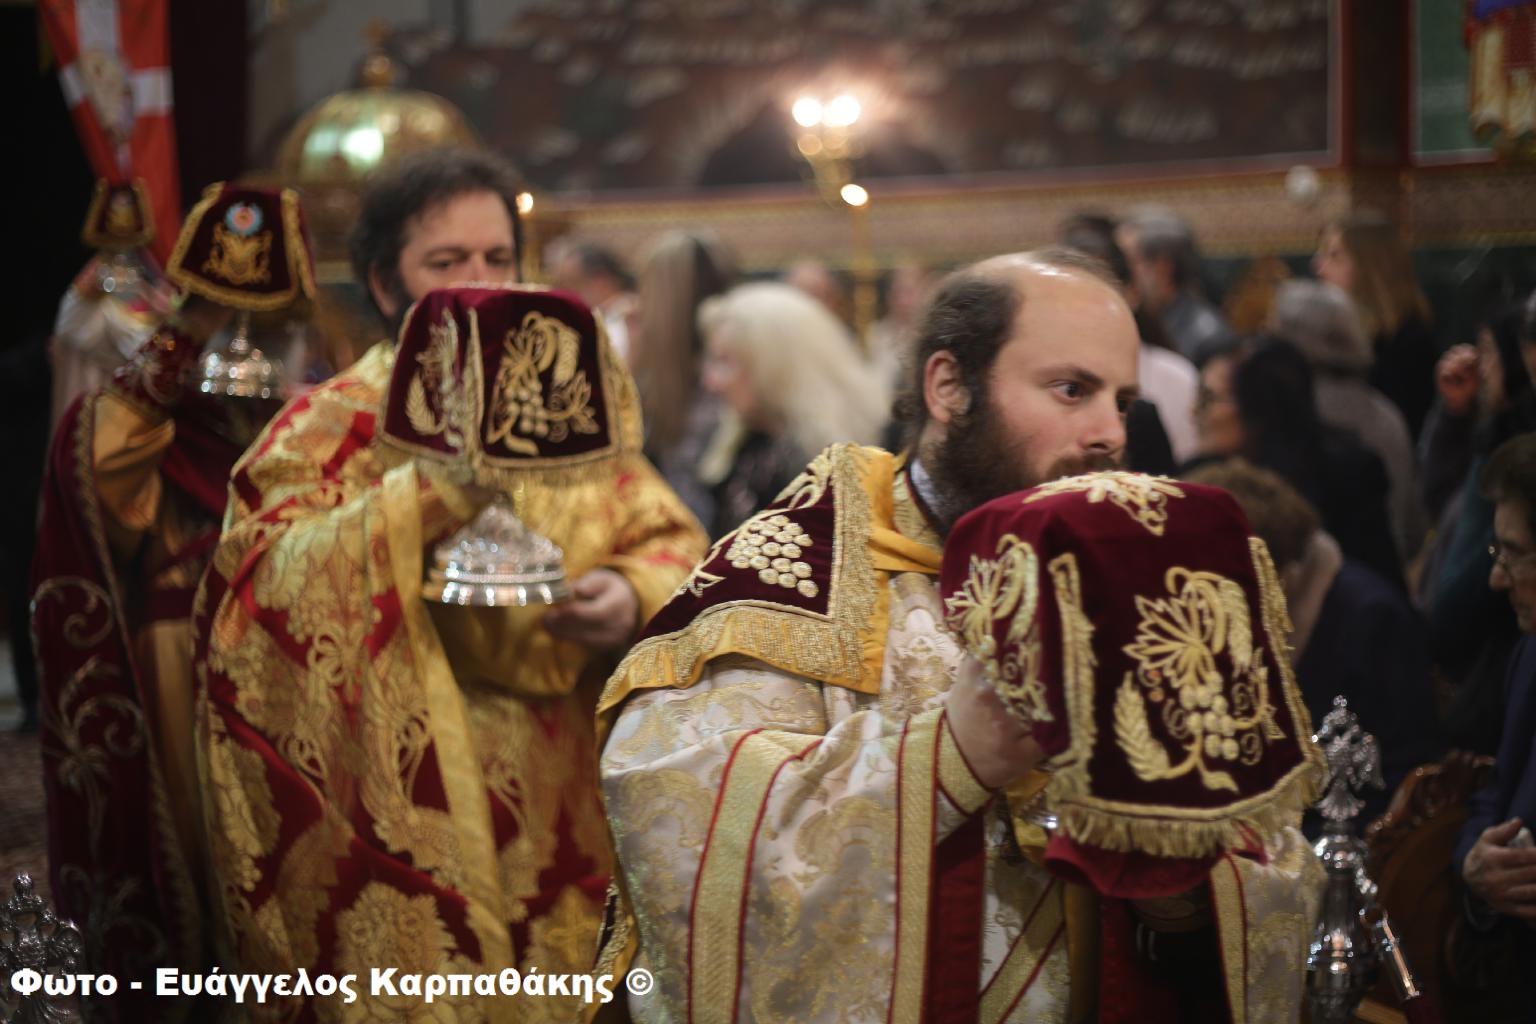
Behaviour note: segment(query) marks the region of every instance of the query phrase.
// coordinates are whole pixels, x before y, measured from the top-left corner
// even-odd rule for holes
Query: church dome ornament
[[[399,64],[383,49],[389,26],[377,20],[368,29],[372,48],[359,69],[359,87],[339,92],[320,101],[299,119],[280,144],[276,161],[277,177],[285,184],[303,191],[321,261],[345,261],[345,234],[356,217],[361,183],[380,167],[401,156],[439,147],[454,145],[478,148],[481,143],[462,112],[450,102],[434,93],[399,87]]]

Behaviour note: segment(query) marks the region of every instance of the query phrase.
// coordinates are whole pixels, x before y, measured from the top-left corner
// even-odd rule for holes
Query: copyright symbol
[[[654,984],[654,979],[648,970],[641,968],[636,968],[628,973],[625,982],[626,987],[631,994],[644,996],[651,990]]]

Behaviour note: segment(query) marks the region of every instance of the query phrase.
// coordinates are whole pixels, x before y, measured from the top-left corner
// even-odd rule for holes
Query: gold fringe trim
[[[516,497],[518,490],[564,492],[599,486],[613,488],[624,473],[634,471],[633,453],[611,450],[602,453],[600,458],[540,465],[531,464],[517,468],[490,469],[483,465],[472,468],[467,482],[458,474],[469,468],[463,456],[451,456],[436,452],[416,451],[408,445],[380,432],[376,449],[378,461],[386,469],[418,461],[436,465],[453,483],[469,482]]]
[[[1309,759],[1296,766],[1276,787],[1239,805],[1211,810],[1212,820],[1198,820],[1195,811],[1186,812],[1190,817],[1136,816],[1135,812],[1091,806],[1048,792],[1048,806],[1057,815],[1067,835],[1085,845],[1116,852],[1139,852],[1166,858],[1194,858],[1215,855],[1251,840],[1250,830],[1261,838],[1297,823],[1303,811],[1312,805],[1319,792]]]
[[[878,693],[879,679],[864,679],[862,640],[849,624],[826,620],[817,615],[786,607],[762,606],[747,602],[710,607],[684,632],[649,640],[632,651],[607,685],[598,706],[599,715],[617,705],[631,690],[668,686],[686,688],[696,683],[708,661],[731,655],[745,656],[817,681],[870,694]]]

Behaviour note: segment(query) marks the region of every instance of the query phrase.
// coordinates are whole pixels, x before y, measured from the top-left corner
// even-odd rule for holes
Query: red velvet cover
[[[620,442],[614,380],[605,362],[611,357],[595,315],[572,294],[523,286],[488,286],[435,290],[411,307],[402,323],[381,431],[386,442],[415,455],[455,462],[463,455],[492,470],[580,462],[612,454]]]
[[[92,249],[129,251],[146,245],[154,238],[154,220],[147,190],[141,178],[128,182],[111,182],[98,178],[82,231],[82,241]]]
[[[313,298],[316,291],[313,253],[297,193],[290,189],[271,190],[216,183],[210,186],[188,215],[166,268],[166,276],[180,287],[232,308],[254,311],[272,311],[286,307],[300,297]]]
[[[1270,559],[1232,498],[1220,489],[1112,471],[1072,478],[994,500],[960,519],[946,545],[941,581],[951,626],[984,667],[1012,712],[1030,725],[1054,775],[1046,798],[1062,822],[1052,851],[1062,871],[1111,895],[1141,897],[1181,892],[1197,882],[1213,857],[1255,827],[1263,834],[1312,797],[1316,758],[1308,722],[1284,650],[1288,625]]]

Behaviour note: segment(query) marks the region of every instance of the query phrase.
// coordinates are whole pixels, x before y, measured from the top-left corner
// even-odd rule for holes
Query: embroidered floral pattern
[[[705,568],[715,562],[722,548],[727,548],[725,556],[731,567],[740,570],[755,570],[763,583],[794,590],[806,598],[816,598],[821,588],[812,578],[813,568],[799,558],[813,542],[804,529],[790,520],[784,513],[816,504],[823,498],[832,479],[833,465],[828,453],[823,452],[779,494],[773,506],[759,513],[715,543],[706,557],[678,589],[674,597],[686,593],[698,599],[710,587],[726,578]]]
[[[1037,487],[1023,500],[1028,504],[1058,494],[1087,492],[1089,503],[1110,502],[1124,511],[1155,536],[1162,536],[1168,519],[1167,499],[1184,497],[1184,491],[1172,480],[1148,475],[1118,471],[1104,471],[1066,478]]]
[[[1041,648],[1035,623],[1039,600],[1039,559],[1031,546],[1010,533],[998,539],[996,559],[972,558],[963,589],[946,600],[948,624],[961,638],[968,651],[982,663],[990,680],[1014,714],[1027,723],[1055,720],[1046,702],[1046,692],[1038,671]],[[996,622],[1008,621],[1001,652],[994,631]]]
[[[1122,649],[1137,662],[1139,688],[1128,673],[1116,696],[1115,735],[1137,776],[1147,781],[1177,778],[1196,770],[1207,789],[1238,789],[1230,773],[1212,766],[1227,762],[1252,766],[1261,759],[1265,742],[1283,738],[1268,697],[1267,669],[1256,655],[1246,596],[1240,585],[1217,574],[1173,567],[1165,575],[1168,596],[1151,599],[1138,595],[1134,601],[1141,617],[1135,641]],[[1145,702],[1156,705],[1168,734],[1186,750],[1179,764],[1171,763],[1166,747],[1153,734]],[[1216,663],[1221,654],[1231,663],[1230,679]]]
[[[440,325],[429,325],[429,342],[425,350],[416,356],[420,369],[408,386],[405,407],[406,417],[413,430],[424,436],[444,434],[446,443],[455,450],[463,449],[470,418],[465,387],[455,374],[455,367],[458,351],[458,331],[456,323],[449,313],[445,312]]]
[[[214,225],[210,251],[202,266],[202,270],[233,285],[269,284],[271,280],[270,261],[273,238],[271,231],[263,231],[258,234],[238,232],[222,223]],[[232,215],[238,207],[230,209]]]
[[[593,434],[599,432],[592,403],[593,389],[585,371],[577,369],[581,345],[579,333],[564,322],[538,312],[528,312],[517,332],[509,332],[504,341],[504,353],[497,374],[485,423],[487,445],[503,444],[512,451],[535,456],[540,441],[559,443],[572,433]],[[543,375],[548,374],[548,391]]]

